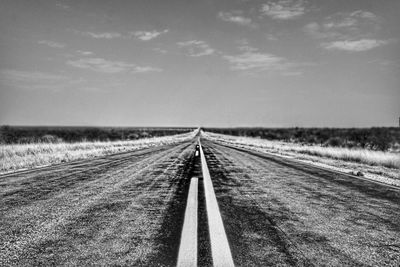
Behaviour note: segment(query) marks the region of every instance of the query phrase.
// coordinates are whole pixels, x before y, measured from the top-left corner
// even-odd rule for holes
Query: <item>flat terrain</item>
[[[174,145],[163,146],[132,152],[127,152],[90,160],[80,161],[24,172],[0,176],[0,266],[65,265],[172,266],[176,264],[188,190],[191,177],[199,177],[198,266],[211,266],[207,219],[199,157],[194,157],[195,140]],[[300,164],[286,161],[278,157],[235,149],[202,139],[202,144],[235,264],[242,266],[398,266],[400,262],[400,194],[399,190]]]

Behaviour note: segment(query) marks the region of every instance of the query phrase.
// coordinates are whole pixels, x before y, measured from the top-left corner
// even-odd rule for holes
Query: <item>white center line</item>
[[[208,221],[210,238],[211,244],[211,249],[213,262],[213,266],[218,267],[227,267],[234,266],[234,264],[229,245],[226,234],[224,228],[223,223],[219,209],[213,186],[202,147],[199,140],[201,162],[206,204]]]
[[[197,266],[197,226],[198,218],[197,220],[198,206],[198,178],[191,178],[191,180],[187,202],[184,221],[179,250],[177,266],[182,267]]]

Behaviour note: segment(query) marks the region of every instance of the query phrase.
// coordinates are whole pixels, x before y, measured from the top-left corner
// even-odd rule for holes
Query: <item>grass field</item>
[[[66,162],[74,160],[91,158],[120,152],[129,151],[156,146],[176,143],[193,138],[197,131],[170,136],[147,138],[131,141],[87,142],[67,143],[63,142],[59,143],[44,143],[22,144],[0,145],[0,173],[13,171],[40,166]]]

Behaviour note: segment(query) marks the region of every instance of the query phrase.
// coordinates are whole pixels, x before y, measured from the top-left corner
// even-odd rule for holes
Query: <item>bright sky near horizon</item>
[[[21,125],[155,126],[185,126],[346,127],[397,126],[400,112],[400,0],[201,0],[79,0],[0,0],[0,124]]]

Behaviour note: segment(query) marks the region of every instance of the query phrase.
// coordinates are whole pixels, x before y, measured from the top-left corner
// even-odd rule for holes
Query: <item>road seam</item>
[[[184,222],[182,231],[177,264],[178,267],[189,267],[197,265],[197,236],[198,220],[197,216],[198,212],[198,178],[193,177],[191,180],[185,213]]]
[[[225,231],[222,219],[215,194],[209,171],[207,165],[203,150],[199,139],[199,144],[203,179],[205,195],[207,214],[211,247],[212,258],[213,262],[213,266],[218,267],[227,267],[234,266],[234,264],[227,237]]]

